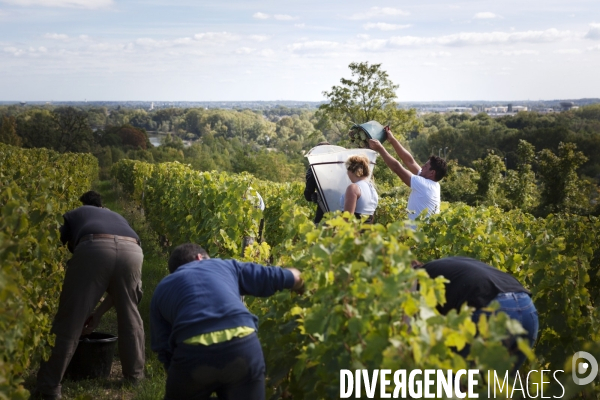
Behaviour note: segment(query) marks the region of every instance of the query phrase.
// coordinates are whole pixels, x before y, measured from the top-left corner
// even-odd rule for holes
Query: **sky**
[[[234,0],[0,0],[0,101],[274,101],[278,100],[325,101],[323,92],[338,84],[342,77],[351,78],[348,66],[351,62],[379,63],[399,89],[397,101],[508,100],[543,100],[600,97],[600,0],[395,1],[315,0],[242,1]]]

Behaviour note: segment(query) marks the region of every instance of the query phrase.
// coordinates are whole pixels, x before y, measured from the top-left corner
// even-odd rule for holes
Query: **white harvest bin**
[[[351,156],[356,155],[364,155],[370,160],[370,169],[371,177],[378,153],[369,149],[347,149],[339,146],[329,145],[321,145],[311,149],[306,155],[308,159],[317,183],[317,190],[321,200],[320,205],[324,212],[329,212],[344,209],[340,204],[340,199],[351,182],[347,175],[347,171],[345,165],[346,160]]]

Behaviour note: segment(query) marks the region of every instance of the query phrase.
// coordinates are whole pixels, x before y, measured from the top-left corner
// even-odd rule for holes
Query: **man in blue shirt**
[[[303,282],[297,269],[292,268],[266,267],[258,264],[240,262],[233,260],[211,259],[203,248],[195,244],[188,243],[177,247],[172,253],[168,263],[170,274],[161,281],[154,292],[151,304],[151,345],[168,372],[165,399],[208,399],[214,391],[220,398],[233,399],[265,399],[265,367],[263,353],[256,333],[258,318],[251,314],[240,299],[244,295],[267,297],[286,288],[299,293],[303,292]]]

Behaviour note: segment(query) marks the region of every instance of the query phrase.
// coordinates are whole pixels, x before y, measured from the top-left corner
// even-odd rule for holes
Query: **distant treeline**
[[[118,160],[125,158],[154,162],[181,161],[200,171],[216,170],[234,172],[247,171],[262,179],[280,182],[302,180],[306,166],[305,152],[322,140],[348,147],[344,132],[345,126],[322,111],[309,108],[272,107],[264,110],[232,110],[193,108],[167,108],[150,111],[129,108],[28,106],[0,106],[0,142],[29,148],[44,147],[63,152],[90,152],[96,156],[104,173]],[[483,113],[473,116],[466,114],[428,114],[419,118],[417,127],[407,127],[405,132],[398,132],[419,162],[423,162],[432,154],[446,156],[451,162],[451,173],[443,184],[443,199],[474,204],[494,204],[507,209],[518,207],[539,215],[563,211],[584,214],[598,212],[598,186],[600,179],[600,103],[550,115],[523,111],[515,116],[492,118]],[[402,189],[393,188],[400,182],[381,165],[376,171],[376,180],[383,195],[397,195]],[[148,141],[148,132],[163,133],[163,145],[155,147]]]

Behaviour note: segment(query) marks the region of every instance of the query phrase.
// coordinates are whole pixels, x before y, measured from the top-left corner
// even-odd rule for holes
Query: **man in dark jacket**
[[[81,334],[91,332],[98,324],[100,317],[111,307],[115,307],[118,321],[119,351],[123,373],[126,380],[135,383],[144,377],[144,335],[143,324],[137,306],[141,298],[141,271],[143,255],[138,236],[121,215],[102,207],[100,194],[90,191],[80,197],[83,206],[64,214],[64,225],[60,228],[61,240],[74,255],[68,262],[57,313],[53,321],[52,332],[57,336],[49,360],[41,363],[37,376],[37,388],[32,398],[61,399],[61,380],[77,346]],[[96,311],[92,313],[105,291],[107,295]]]
[[[422,264],[415,261],[414,266],[425,269],[431,278],[442,276],[450,281],[445,285],[446,295],[446,303],[442,306],[438,306],[438,310],[444,315],[453,309],[458,312],[464,303],[475,308],[472,318],[476,324],[479,320],[479,316],[485,311],[481,310],[489,305],[496,300],[500,305],[498,312],[504,312],[512,319],[519,321],[528,334],[524,336],[528,341],[530,346],[534,344],[537,337],[539,327],[538,314],[531,298],[531,293],[526,289],[512,276],[480,261],[466,257],[449,257]],[[516,337],[512,337],[505,344],[511,353],[515,354],[517,358],[513,372],[519,368],[525,360],[525,355],[518,350]],[[464,353],[469,353],[467,349]]]
[[[299,271],[293,268],[266,267],[253,263],[245,263],[234,260],[211,259],[203,248],[195,244],[188,243],[177,247],[172,253],[168,262],[170,274],[159,283],[154,292],[151,304],[151,329],[152,347],[167,371],[167,378],[165,399],[181,400],[190,399],[208,399],[214,391],[222,399],[262,400],[265,396],[265,367],[263,353],[256,333],[258,325],[256,316],[251,314],[241,300],[241,296],[246,295],[266,297],[286,288],[302,293],[303,284]]]

